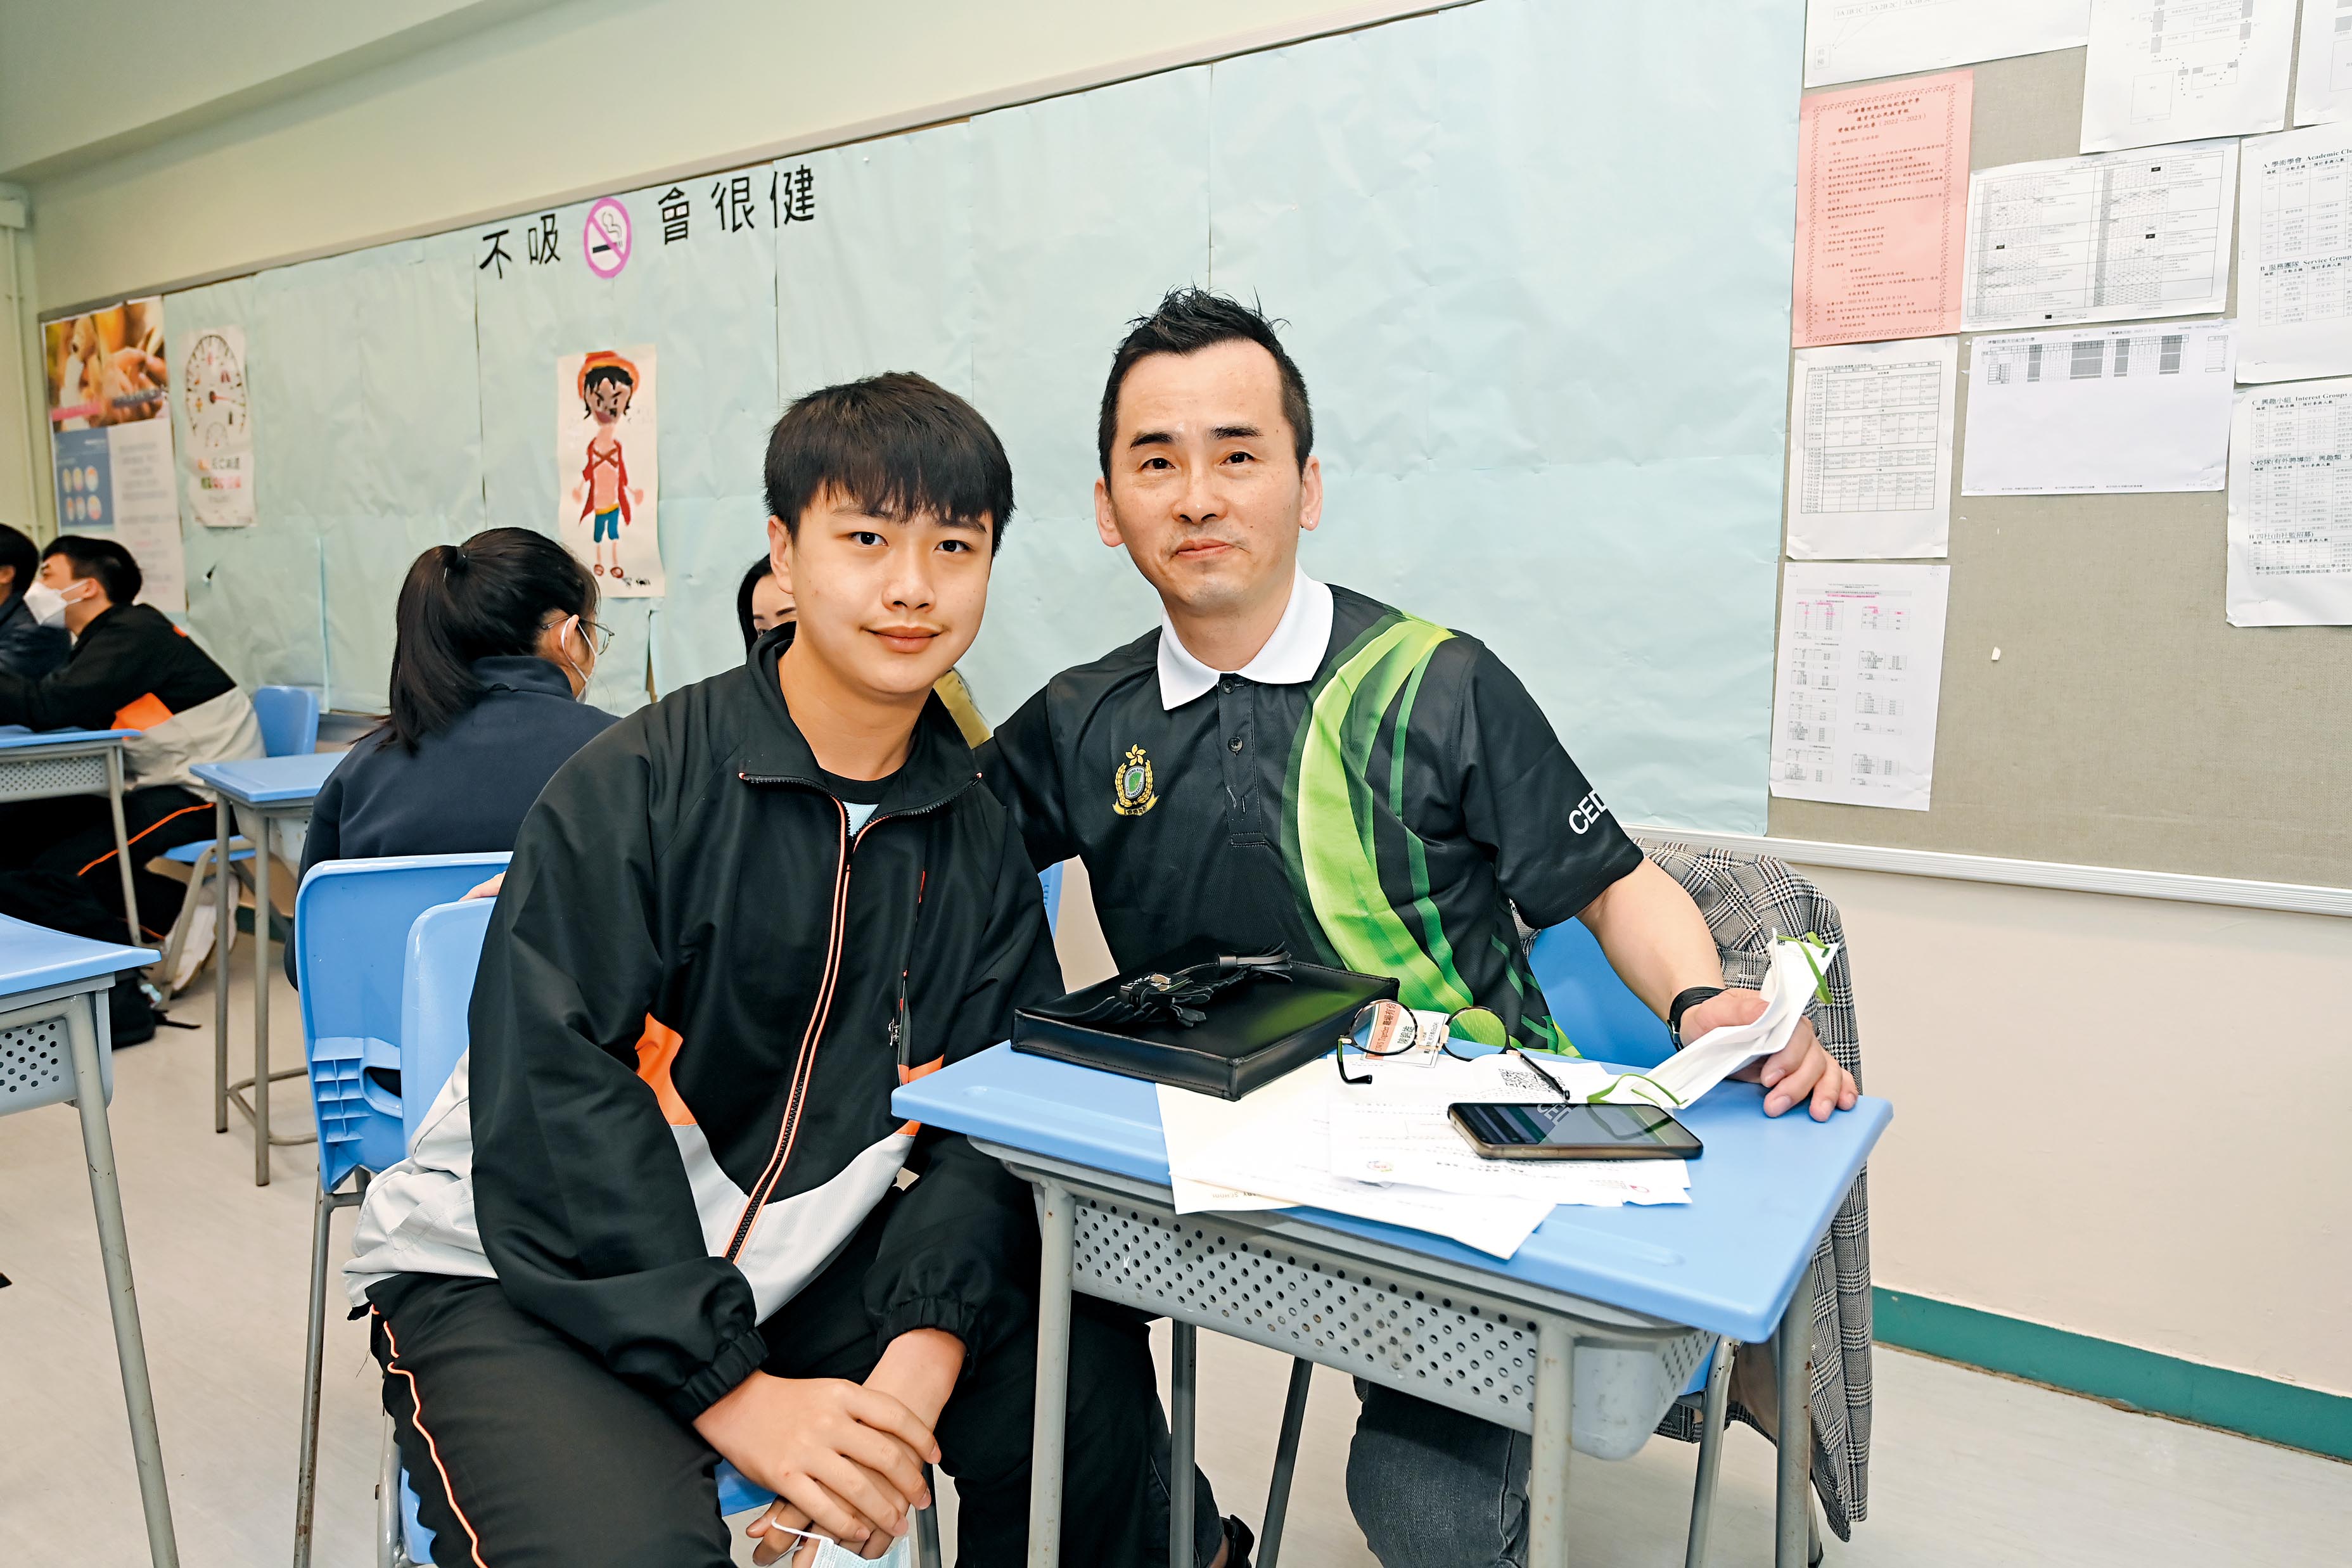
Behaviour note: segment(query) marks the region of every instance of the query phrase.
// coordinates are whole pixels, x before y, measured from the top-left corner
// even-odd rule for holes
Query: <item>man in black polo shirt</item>
[[[1758,992],[1727,988],[1709,927],[1681,886],[1642,856],[1516,677],[1480,643],[1360,594],[1310,580],[1296,564],[1300,533],[1319,524],[1322,490],[1305,383],[1264,317],[1228,299],[1181,289],[1134,327],[1116,355],[1101,404],[1096,510],[1103,543],[1123,548],[1161,598],[1163,624],[1134,643],[1057,676],[1006,723],[982,754],[984,775],[1013,812],[1036,865],[1083,857],[1110,951],[1124,970],[1196,936],[1269,946],[1400,979],[1402,999],[1416,1009],[1488,1009],[1517,1045],[1570,1051],[1519,949],[1512,908],[1532,927],[1581,918],[1624,981],[1685,1039],[1761,1013]],[[1369,1390],[1350,1458],[1349,1494],[1359,1522],[1386,1568],[1525,1563],[1527,1444],[1518,1435],[1384,1389]],[[1759,1066],[1769,1115],[1806,1103],[1818,1120],[1853,1104],[1854,1084],[1803,1024],[1789,1047]]]

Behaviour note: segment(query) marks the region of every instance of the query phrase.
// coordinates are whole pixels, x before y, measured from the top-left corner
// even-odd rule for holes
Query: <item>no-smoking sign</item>
[[[626,265],[632,249],[632,225],[628,212],[617,198],[601,198],[590,207],[583,231],[583,253],[589,269],[601,278],[610,279],[617,276]]]

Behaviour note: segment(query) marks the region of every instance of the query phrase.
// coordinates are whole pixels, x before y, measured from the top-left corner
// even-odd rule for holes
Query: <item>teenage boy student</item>
[[[1013,1005],[1061,988],[1036,880],[1019,839],[930,687],[972,642],[1013,494],[1003,447],[969,404],[917,375],[891,375],[810,393],[777,422],[766,457],[772,555],[797,590],[797,632],[763,635],[741,667],[678,692],[604,730],[555,774],[521,827],[488,934],[470,1009],[471,1050],[433,1106],[410,1157],[371,1183],[346,1278],[355,1304],[372,1309],[386,1406],[440,1563],[711,1566],[730,1561],[711,1471],[721,1456],[782,1500],[752,1526],[766,1562],[814,1531],[879,1556],[929,1497],[921,1465],[935,1461],[958,1480],[962,1563],[1013,1565],[1025,1556],[1038,1256],[1028,1190],[964,1141],[892,1116],[895,1086],[1005,1038]],[[1167,1488],[1150,1470],[1158,1405],[1142,1331],[1098,1315],[1074,1323],[1064,1561],[1093,1564],[1163,1563]],[[1206,1564],[1223,1558],[1223,1527],[1205,1501]]]
[[[122,728],[140,732],[124,744],[126,829],[134,860],[141,864],[169,848],[214,836],[214,809],[190,789],[192,764],[259,758],[265,750],[251,702],[227,674],[159,610],[134,602],[144,579],[131,554],[111,539],[67,535],[53,539],[44,550],[37,585],[47,604],[62,603],[61,623],[73,641],[67,662],[37,679],[0,671],[0,722],[35,728]],[[0,868],[52,872],[73,880],[97,903],[120,916],[121,898],[110,804],[102,798],[71,797],[0,807]],[[179,881],[140,872],[135,887],[142,921],[152,933],[167,930],[185,892]]]
[[[1128,969],[1194,936],[1291,952],[1397,977],[1412,1008],[1490,1009],[1521,1046],[1565,1045],[1518,946],[1512,907],[1536,927],[1580,917],[1623,980],[1685,1038],[1759,1014],[1757,992],[1727,989],[1708,925],[1675,881],[1643,858],[1515,676],[1479,642],[1300,571],[1298,538],[1320,521],[1322,488],[1305,383],[1264,317],[1228,299],[1183,289],[1135,326],[1116,354],[1100,406],[1096,514],[1104,544],[1122,547],[1161,599],[1162,625],[1132,643],[1057,676],[998,730],[982,762],[1040,866],[1082,855],[1111,953]],[[1524,1563],[1526,1441],[1512,1432],[1381,1388],[1368,1389],[1349,1464],[1349,1501],[1375,1552],[1391,1568]],[[1853,1103],[1854,1087],[1806,1028],[1761,1069],[1769,1114],[1808,1103],[1816,1119]]]

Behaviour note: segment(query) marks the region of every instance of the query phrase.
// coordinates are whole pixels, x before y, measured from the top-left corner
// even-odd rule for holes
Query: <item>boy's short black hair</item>
[[[1171,290],[1150,315],[1135,319],[1115,354],[1100,403],[1097,437],[1098,458],[1104,478],[1109,478],[1119,392],[1126,375],[1139,360],[1156,354],[1189,355],[1224,341],[1247,340],[1265,348],[1275,361],[1281,384],[1285,417],[1294,432],[1295,458],[1302,469],[1313,448],[1312,406],[1300,371],[1281,345],[1274,323],[1257,308],[1199,288],[1188,287]]]
[[[14,568],[10,593],[21,593],[37,575],[40,558],[39,553],[30,538],[14,528],[0,523],[0,568]]]
[[[1014,504],[1010,462],[994,431],[968,402],[917,373],[890,372],[809,392],[793,402],[773,426],[765,462],[766,499],[771,513],[795,535],[802,513],[827,488],[838,489],[873,516],[901,519],[927,511],[954,522],[987,522],[999,549]]]
[[[61,535],[50,541],[42,552],[41,560],[61,554],[68,559],[74,578],[97,580],[110,604],[126,605],[134,601],[143,584],[143,575],[133,556],[115,540],[85,536]]]

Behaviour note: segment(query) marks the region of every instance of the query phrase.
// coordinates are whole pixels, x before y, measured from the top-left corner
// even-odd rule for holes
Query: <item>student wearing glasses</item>
[[[512,850],[520,823],[550,778],[584,744],[615,721],[614,716],[585,704],[582,696],[609,637],[596,623],[598,591],[590,573],[557,541],[535,530],[503,527],[424,551],[409,570],[397,601],[388,718],[349,751],[320,790],[310,823],[301,869],[329,860]]]

